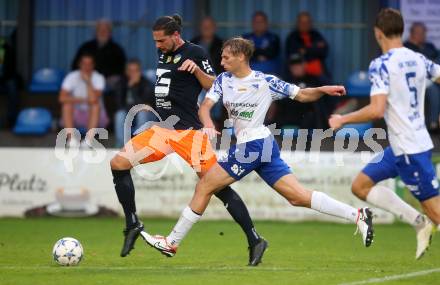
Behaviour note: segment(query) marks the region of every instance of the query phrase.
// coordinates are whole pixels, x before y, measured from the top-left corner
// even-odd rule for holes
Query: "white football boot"
[[[432,237],[434,230],[434,226],[428,218],[424,215],[423,216],[423,221],[424,225],[418,230],[416,234],[417,242],[416,259],[420,259],[428,249],[430,245]]]
[[[140,234],[143,239],[144,239],[146,243],[160,252],[164,255],[168,257],[172,257],[176,254],[177,248],[178,247],[170,245],[164,236],[156,235],[153,236],[144,231],[143,230]]]

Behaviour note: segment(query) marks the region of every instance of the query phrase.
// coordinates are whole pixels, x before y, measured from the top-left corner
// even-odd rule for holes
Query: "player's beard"
[[[176,44],[173,40],[172,45],[170,49],[167,49],[163,51],[161,50],[162,53],[166,55],[171,53],[175,51],[176,45]]]
[[[174,52],[176,48],[176,44],[173,40],[173,43],[172,48],[167,52],[169,53]]]

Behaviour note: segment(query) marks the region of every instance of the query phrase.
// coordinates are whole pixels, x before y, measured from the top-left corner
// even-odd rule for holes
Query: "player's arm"
[[[220,74],[216,79],[211,87],[207,93],[199,109],[198,113],[200,120],[203,125],[203,131],[208,135],[210,139],[214,138],[219,132],[215,129],[215,125],[211,117],[211,110],[216,103],[221,98],[223,94],[222,85],[222,78],[223,74]]]
[[[200,47],[194,48],[190,59],[185,60],[182,65],[177,69],[181,71],[185,71],[189,72],[195,76],[201,85],[203,89],[208,90],[211,88],[215,79],[215,74],[211,64],[205,51]]]
[[[178,69],[180,71],[185,71],[189,72],[195,76],[201,85],[203,89],[208,90],[210,89],[215,79],[215,76],[207,73],[198,66],[193,60],[189,59],[186,59]]]
[[[428,59],[422,55],[420,55],[422,58],[424,60],[427,73],[427,78],[439,84],[440,84],[440,65]]]
[[[203,89],[208,90],[212,87],[212,85],[215,79],[215,76],[205,73],[201,68],[197,66],[196,70],[195,70],[194,74],[200,83]]]
[[[215,129],[215,125],[212,120],[210,111],[215,104],[216,102],[209,98],[205,98],[200,107],[198,113],[200,120],[203,125],[203,132],[208,135],[209,139],[210,139],[214,138],[217,134],[221,134]]]
[[[212,108],[215,104],[215,102],[209,98],[205,98],[202,103],[199,109],[198,113],[201,123],[202,123],[204,128],[215,128],[215,125],[212,120],[210,112]]]
[[[383,118],[385,111],[387,103],[387,94],[377,94],[371,97],[371,101],[370,104],[358,110],[344,115],[340,115],[334,114],[330,117],[329,122],[330,127],[335,130],[341,128],[343,125],[351,123],[358,123],[367,122]]]
[[[333,130],[340,128],[344,125],[350,123],[356,123],[367,122],[383,118],[387,104],[387,97],[389,93],[390,84],[389,83],[389,69],[383,61],[379,60],[375,60],[370,64],[369,71],[369,78],[372,84],[370,94],[371,95],[370,104],[357,111],[344,115],[332,115],[329,120],[329,125]]]
[[[324,86],[313,88],[304,88],[299,90],[297,94],[293,99],[297,101],[305,103],[306,102],[312,102],[317,100],[323,96],[323,95],[338,96],[342,96],[346,94],[346,92],[344,86],[340,86],[337,85],[333,86]]]
[[[342,96],[346,94],[344,86],[323,86],[315,88],[305,88],[301,89],[297,86],[293,84],[288,83],[272,75],[266,75],[265,78],[269,85],[269,89],[273,100],[277,100],[285,98],[289,98],[301,102],[312,102],[317,100],[325,94],[333,96]]]

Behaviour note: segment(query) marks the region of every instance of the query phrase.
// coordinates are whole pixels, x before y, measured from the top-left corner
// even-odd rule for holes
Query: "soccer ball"
[[[70,237],[66,237],[61,239],[56,242],[53,248],[53,259],[59,264],[65,266],[71,266],[76,265],[82,260],[83,256],[83,250],[82,246],[79,241]]]

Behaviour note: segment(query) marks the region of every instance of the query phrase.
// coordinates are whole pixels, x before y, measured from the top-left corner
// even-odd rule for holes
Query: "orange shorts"
[[[174,152],[184,159],[196,172],[205,172],[211,168],[211,166],[215,164],[217,160],[207,135],[205,135],[201,130],[173,130],[162,128],[157,126],[153,126],[132,138],[130,141],[137,153],[141,149],[145,151],[145,153],[139,161],[141,163],[147,163],[161,160],[167,155]]]

